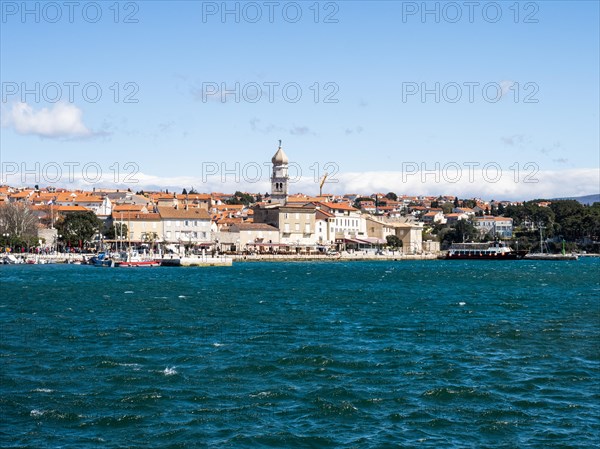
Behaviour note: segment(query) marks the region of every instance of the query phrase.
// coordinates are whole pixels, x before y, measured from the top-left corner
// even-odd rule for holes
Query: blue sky
[[[481,2],[470,12],[468,2],[228,2],[225,7],[232,12],[222,17],[223,2],[78,2],[72,11],[62,2],[28,2],[25,16],[22,2],[2,2],[1,40],[2,124],[0,141],[4,183],[21,185],[22,174],[12,174],[16,166],[39,172],[43,186],[56,164],[65,170],[59,184],[67,184],[65,163],[80,162],[74,170],[75,183],[82,182],[82,165],[92,163],[104,172],[96,184],[111,184],[118,163],[120,184],[138,180],[131,188],[179,188],[192,185],[199,191],[268,190],[268,169],[257,179],[249,163],[268,163],[281,138],[286,152],[303,176],[291,191],[315,192],[314,173],[332,172],[330,161],[337,171],[327,189],[335,193],[391,190],[409,194],[456,194],[514,199],[599,193],[599,2]],[[501,180],[481,176],[485,163],[502,170]],[[441,172],[441,179],[420,173],[401,177],[416,165],[421,169]],[[447,182],[458,165],[463,171],[460,182]],[[126,163],[134,163],[136,175],[124,180]],[[465,181],[468,164],[476,164],[474,181]],[[24,184],[35,184],[33,175],[27,175]],[[297,103],[292,101],[298,88],[302,91]],[[528,172],[535,183],[522,182]],[[221,93],[221,86],[240,95]],[[230,172],[223,180],[224,167]]]

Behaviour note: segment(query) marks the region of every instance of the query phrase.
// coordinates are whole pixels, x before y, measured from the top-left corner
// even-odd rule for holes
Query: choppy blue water
[[[238,263],[232,268],[186,268],[116,269],[61,265],[0,267],[1,293],[0,445],[4,447],[59,448],[318,447],[344,448],[409,447],[591,448],[600,442],[600,260],[584,259],[573,262],[531,261],[453,261],[313,263]]]

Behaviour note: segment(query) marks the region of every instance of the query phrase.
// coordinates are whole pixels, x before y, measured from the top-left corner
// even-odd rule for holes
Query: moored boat
[[[96,255],[90,258],[89,264],[99,267],[113,267],[118,266],[118,262],[113,259],[109,255],[104,252],[101,252]]]
[[[578,260],[578,254],[562,254],[540,253],[529,253],[524,256],[525,259],[532,260]]]
[[[161,265],[160,260],[155,260],[154,258],[141,256],[137,251],[133,251],[122,255],[122,260],[118,266],[121,267],[156,267]]]
[[[555,261],[572,260],[578,260],[578,254],[567,254],[565,247],[565,240],[562,241],[562,252],[557,254],[554,253],[544,252],[545,245],[542,232],[542,228],[540,225],[540,252],[533,253],[529,253],[525,255],[525,259],[532,260],[551,260]]]
[[[509,246],[502,242],[484,242],[480,243],[453,243],[446,255],[446,259],[479,260],[513,260],[522,258],[522,254],[512,250]]]
[[[126,261],[122,262],[117,266],[122,267],[156,267],[161,265],[160,261],[152,260],[143,260],[137,261],[133,260],[131,261]]]

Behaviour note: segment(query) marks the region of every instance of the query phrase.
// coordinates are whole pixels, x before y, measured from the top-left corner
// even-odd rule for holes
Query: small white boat
[[[148,256],[141,256],[137,251],[133,251],[121,255],[122,256],[121,262],[116,266],[121,267],[156,267],[161,265],[160,261]]]

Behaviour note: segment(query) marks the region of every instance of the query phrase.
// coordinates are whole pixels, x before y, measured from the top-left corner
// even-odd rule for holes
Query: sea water
[[[65,265],[0,266],[0,446],[8,448],[123,448],[267,447],[348,448],[409,447],[592,448],[600,442],[600,259],[571,261],[473,261],[238,263],[229,268],[148,268],[128,269]]]

